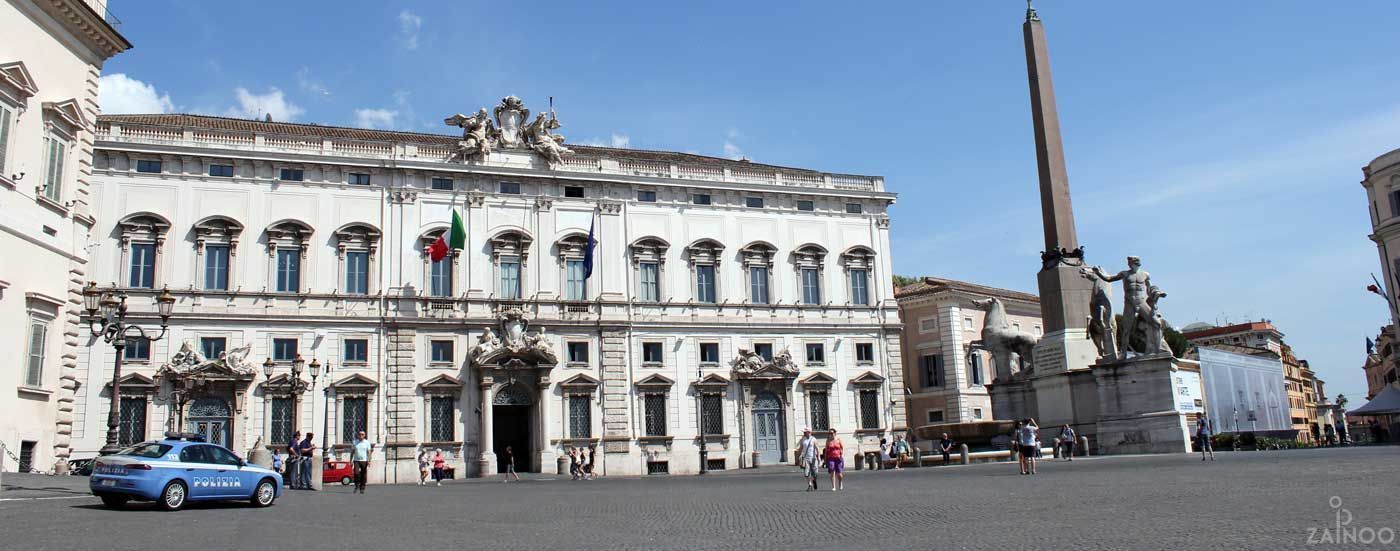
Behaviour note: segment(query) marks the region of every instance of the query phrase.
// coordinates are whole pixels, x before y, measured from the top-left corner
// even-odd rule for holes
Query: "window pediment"
[[[523,260],[527,258],[530,246],[533,242],[533,238],[525,232],[508,228],[499,232],[489,239],[493,257],[496,261],[503,256],[518,256]]]
[[[378,383],[360,374],[354,374],[330,385],[339,394],[367,394],[372,393],[379,387]]]
[[[800,384],[810,388],[816,388],[820,387],[824,388],[828,388],[836,382],[836,379],[822,372],[817,372],[799,381]]]
[[[374,253],[377,249],[381,235],[379,230],[371,225],[363,223],[352,223],[344,226],[334,232],[336,239],[338,252],[343,253],[347,250],[367,250]]]
[[[0,82],[13,89],[17,96],[13,98],[17,101],[36,95],[39,87],[22,61],[8,62],[0,65]]]
[[[633,263],[648,262],[653,262],[664,263],[666,253],[669,249],[670,245],[666,241],[657,237],[648,236],[639,239],[633,242],[630,247]]]
[[[567,392],[593,392],[602,382],[586,373],[579,373],[558,384]]]
[[[145,242],[153,242],[158,245],[162,244],[170,227],[170,222],[163,217],[152,213],[134,213],[123,218],[118,224],[120,230],[123,247],[134,241]]]
[[[851,383],[857,386],[877,386],[884,382],[885,378],[882,376],[871,371],[866,371],[860,375],[851,379]]]
[[[459,379],[445,374],[439,375],[419,384],[419,388],[425,393],[452,393],[459,392],[464,385]]]
[[[675,381],[659,374],[654,374],[634,383],[638,388],[644,391],[659,392],[669,391],[674,385]]]
[[[854,246],[847,250],[841,254],[841,263],[848,269],[869,269],[873,266],[875,257],[875,252],[869,248],[864,246]]]
[[[62,122],[64,129],[71,137],[75,137],[78,132],[87,127],[87,122],[76,99],[69,99],[57,102],[44,102],[42,106],[48,120]]]
[[[692,264],[717,264],[721,261],[721,256],[725,248],[724,245],[712,239],[705,238],[696,241],[686,247],[686,253],[688,258]]]
[[[228,244],[232,247],[236,247],[243,228],[240,223],[230,218],[222,216],[210,216],[195,224],[194,228],[197,246],[201,248],[206,244]]]
[[[810,244],[800,247],[792,253],[792,262],[799,267],[820,268],[823,264],[827,253],[826,249],[814,244]]]
[[[296,248],[301,250],[303,256],[305,256],[313,230],[308,224],[297,220],[284,220],[270,225],[266,230],[269,255],[279,248]]]
[[[560,261],[583,259],[586,254],[588,243],[588,238],[586,234],[580,233],[570,233],[556,242],[556,247]]]
[[[777,248],[769,243],[761,241],[756,241],[747,245],[740,250],[741,260],[745,266],[767,266],[771,267],[773,263],[773,259],[776,254]]]

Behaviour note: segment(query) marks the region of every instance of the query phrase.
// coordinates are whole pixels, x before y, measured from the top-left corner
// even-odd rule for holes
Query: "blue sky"
[[[269,111],[282,120],[448,133],[442,117],[493,105],[502,95],[516,94],[537,110],[553,95],[569,141],[692,152],[832,171],[882,175],[900,197],[893,211],[894,264],[900,274],[943,276],[1033,292],[1042,241],[1021,27],[1024,5],[1018,0],[873,4],[856,2],[242,2],[111,1],[134,48],[106,65],[102,101],[108,112],[180,111],[251,117]],[[1358,405],[1364,394],[1363,341],[1387,321],[1386,304],[1363,289],[1380,264],[1369,231],[1360,167],[1400,144],[1400,33],[1394,32],[1394,2],[1134,2],[1043,0],[1036,4],[1047,27],[1079,234],[1091,262],[1120,270],[1125,255],[1137,254],[1169,296],[1162,307],[1173,324],[1270,318],[1327,382],[1330,395],[1345,391]]]

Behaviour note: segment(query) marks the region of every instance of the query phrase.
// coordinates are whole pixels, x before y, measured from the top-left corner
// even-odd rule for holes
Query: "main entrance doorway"
[[[221,399],[213,397],[206,397],[195,400],[189,408],[187,419],[187,431],[198,434],[204,437],[206,442],[227,447],[231,445],[230,438],[231,412],[227,402]]]
[[[517,472],[533,471],[531,444],[533,440],[532,435],[534,401],[529,390],[522,385],[516,384],[500,389],[495,395],[492,412],[493,450],[496,455],[498,473],[507,473],[506,446],[510,446]]]
[[[753,406],[755,445],[755,451],[759,453],[760,463],[766,465],[779,464],[783,462],[783,419],[781,402],[773,393],[765,392],[755,398]]]

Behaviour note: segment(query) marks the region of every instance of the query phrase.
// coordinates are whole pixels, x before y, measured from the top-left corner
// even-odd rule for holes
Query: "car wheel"
[[[263,479],[258,484],[251,498],[252,505],[259,507],[267,507],[273,504],[276,497],[276,490],[275,483],[270,479]]]
[[[342,477],[340,481],[342,485],[349,485],[352,483],[352,479],[348,476],[344,476],[346,477]]]
[[[176,480],[167,484],[159,496],[158,503],[160,507],[168,511],[176,511],[183,507],[187,500],[187,487],[183,482]]]
[[[121,508],[129,501],[129,497],[118,495],[105,495],[100,496],[104,506],[114,509]]]

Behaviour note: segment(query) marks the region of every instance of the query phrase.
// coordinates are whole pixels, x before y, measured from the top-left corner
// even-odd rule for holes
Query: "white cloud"
[[[399,30],[399,34],[406,49],[413,50],[418,48],[418,44],[419,32],[422,26],[422,17],[407,10],[402,10],[398,16]]]
[[[396,120],[399,114],[398,110],[378,109],[355,109],[355,126],[364,128],[379,129],[386,129],[393,128]]]
[[[168,94],[158,94],[153,85],[129,77],[121,72],[102,76],[99,81],[99,105],[102,113],[113,114],[135,113],[140,114],[167,113],[174,111],[174,106]]]
[[[322,96],[330,96],[331,92],[322,82],[317,79],[312,78],[309,67],[304,66],[296,72],[299,86],[303,91]]]
[[[744,154],[742,150],[739,146],[728,140],[726,140],[723,145],[724,156],[734,160],[739,160],[744,158]]]
[[[273,87],[265,94],[253,94],[243,87],[237,87],[234,91],[239,106],[231,107],[226,111],[226,116],[245,118],[261,118],[270,114],[274,121],[285,122],[291,122],[306,111],[287,100],[280,89]]]
[[[597,138],[590,138],[579,142],[583,145],[598,147],[608,147],[622,149],[630,148],[630,137],[625,134],[620,134],[613,132],[608,140]]]

